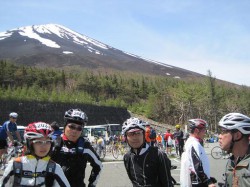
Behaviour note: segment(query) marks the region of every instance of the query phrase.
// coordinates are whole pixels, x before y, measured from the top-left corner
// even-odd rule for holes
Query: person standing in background
[[[145,132],[145,140],[148,145],[151,145],[150,133],[151,127],[150,129],[150,125],[151,124],[147,123],[146,123],[145,127],[146,125]]]
[[[184,137],[184,135],[183,131],[180,129],[180,125],[178,124],[175,126],[176,130],[174,133],[174,137],[178,142],[179,148],[179,152],[180,158],[183,152],[184,142],[183,135]]]
[[[55,121],[51,123],[51,126],[54,131],[53,131],[52,135],[52,139],[54,140],[63,133],[60,129],[60,128],[59,124]]]
[[[174,136],[173,135],[170,131],[170,129],[167,129],[166,133],[164,137],[164,139],[166,143],[166,153],[170,155],[171,155],[171,154],[173,143]]]

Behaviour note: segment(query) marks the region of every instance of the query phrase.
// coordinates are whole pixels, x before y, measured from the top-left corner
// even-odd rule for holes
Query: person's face
[[[199,138],[204,139],[205,135],[207,131],[206,128],[197,128],[197,130]]]
[[[140,131],[131,132],[127,132],[126,134],[128,143],[132,148],[136,149],[141,147],[144,141],[144,134],[143,130],[138,130]]]
[[[33,140],[31,140],[32,142],[33,147],[35,155],[39,157],[44,157],[49,153],[51,146],[52,141],[48,136],[47,138],[43,137],[44,138],[40,138]]]
[[[219,144],[221,148],[221,149],[226,151],[230,149],[230,147],[232,139],[232,135],[230,131],[225,129],[221,129],[220,133],[219,134]]]
[[[17,120],[17,118],[10,117],[10,121],[13,123],[15,123]]]
[[[70,123],[66,125],[64,133],[69,140],[75,142],[76,142],[81,135],[82,131],[82,127],[83,128],[81,125],[73,123]]]

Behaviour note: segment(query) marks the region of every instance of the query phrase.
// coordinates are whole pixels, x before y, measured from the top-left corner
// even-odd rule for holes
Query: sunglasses
[[[66,125],[70,128],[69,129],[73,130],[82,131],[82,126],[78,125],[70,124]]]
[[[43,140],[45,141],[39,140],[33,140],[32,142],[37,145],[50,145],[52,142],[52,140]]]
[[[129,137],[135,136],[139,136],[143,134],[143,131],[138,131],[134,132],[128,132],[125,134]]]

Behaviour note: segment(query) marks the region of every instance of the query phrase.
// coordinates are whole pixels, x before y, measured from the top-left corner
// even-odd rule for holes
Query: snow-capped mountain
[[[29,65],[52,67],[77,66],[88,68],[107,68],[125,71],[130,71],[151,74],[169,76],[177,78],[198,77],[203,77],[203,75],[155,61],[146,59],[136,55],[116,49],[103,43],[71,30],[63,26],[55,24],[48,24],[44,25],[37,25],[22,27],[10,30],[4,32],[0,32],[0,59],[9,59],[18,63]]]

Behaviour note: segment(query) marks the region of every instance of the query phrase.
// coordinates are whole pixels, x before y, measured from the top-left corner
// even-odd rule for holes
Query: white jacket
[[[46,178],[41,176],[36,177],[36,174],[42,172],[46,171],[47,165],[50,159],[50,157],[48,156],[41,159],[38,159],[32,155],[26,155],[28,156],[24,156],[20,157],[22,164],[22,171],[33,172],[31,173],[35,176],[31,178],[21,178],[21,184],[19,185],[24,185],[31,186],[38,185],[44,183],[45,179]],[[0,187],[5,187],[3,186],[9,187],[13,186],[14,180],[14,172],[10,172],[13,171],[13,160],[11,160],[8,164],[8,165],[4,172],[3,176],[0,181]],[[64,186],[66,187],[70,187],[70,185],[66,177],[65,176],[63,171],[60,165],[56,164],[55,173],[54,171],[55,177],[55,179],[53,183],[53,187],[60,187]],[[45,187],[45,184],[41,186]]]
[[[202,163],[204,172],[207,176],[209,179],[210,177],[210,171],[209,160],[206,154],[205,150],[202,146],[197,138],[190,136],[186,142],[185,145],[185,150],[182,154],[181,161],[180,182],[181,187],[188,187],[192,186],[191,183],[190,175],[191,171],[196,173],[194,167],[191,151],[192,147],[193,147],[198,156]]]

